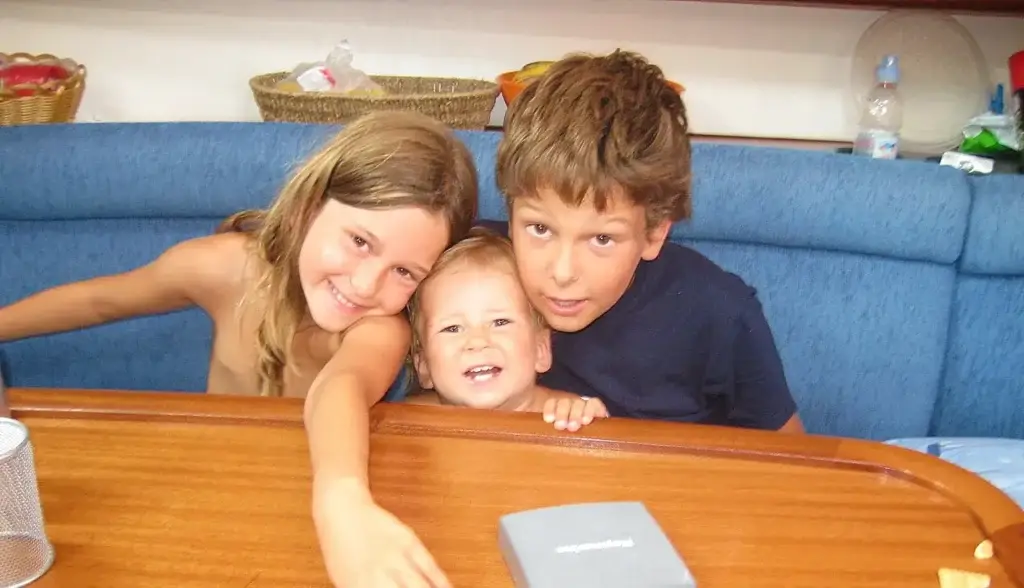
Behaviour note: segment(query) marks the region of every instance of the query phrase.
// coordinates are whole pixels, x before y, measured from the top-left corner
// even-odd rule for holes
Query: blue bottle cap
[[[989,109],[992,114],[1001,115],[1004,113],[1005,106],[1004,101],[1004,87],[1001,83],[996,85],[995,91],[993,93],[990,101],[990,105]]]
[[[899,68],[899,60],[897,55],[887,55],[882,58],[880,65],[876,68],[876,78],[879,83],[898,83],[900,75]]]

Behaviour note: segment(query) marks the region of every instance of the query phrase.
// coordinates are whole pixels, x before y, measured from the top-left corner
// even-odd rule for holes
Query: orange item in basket
[[[500,74],[495,81],[499,84],[501,93],[505,102],[506,106],[519,95],[524,88],[536,78],[523,81],[516,79],[520,71],[511,71]],[[666,80],[666,84],[681,95],[685,90],[684,86],[677,82]]]

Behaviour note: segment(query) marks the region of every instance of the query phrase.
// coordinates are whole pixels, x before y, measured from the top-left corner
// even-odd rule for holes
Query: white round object
[[[959,145],[963,138],[962,129],[970,119],[987,111],[991,92],[990,72],[982,51],[969,31],[953,17],[941,13],[907,10],[898,10],[887,13],[874,22],[861,37],[854,53],[851,82],[855,104],[855,124],[859,123],[867,95],[876,83],[875,70],[885,55],[897,55],[899,59],[900,79],[898,86],[903,105],[903,121],[900,144],[900,151],[928,154],[937,154]]]

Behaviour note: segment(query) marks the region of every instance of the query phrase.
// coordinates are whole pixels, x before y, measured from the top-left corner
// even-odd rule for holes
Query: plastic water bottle
[[[886,55],[876,69],[876,84],[868,94],[860,120],[859,131],[854,144],[853,153],[879,159],[895,159],[899,151],[899,137],[903,114],[902,102],[897,89],[899,78],[899,66],[898,57],[894,55]]]

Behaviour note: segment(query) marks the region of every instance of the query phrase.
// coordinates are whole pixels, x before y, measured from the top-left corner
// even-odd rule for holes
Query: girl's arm
[[[197,303],[193,294],[211,290],[210,282],[230,271],[222,264],[229,244],[221,235],[182,242],[170,248],[152,262],[142,267],[120,274],[104,276],[49,288],[29,296],[0,309],[0,341],[4,341],[68,331],[142,315],[156,314],[180,309]]]
[[[412,530],[374,503],[368,486],[369,409],[381,399],[397,376],[409,346],[410,327],[403,317],[364,318],[345,333],[339,350],[312,384],[305,402],[304,413],[313,469],[313,515],[328,573],[334,585],[350,587],[405,586],[420,585],[448,587],[448,581]]]

